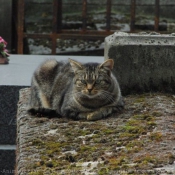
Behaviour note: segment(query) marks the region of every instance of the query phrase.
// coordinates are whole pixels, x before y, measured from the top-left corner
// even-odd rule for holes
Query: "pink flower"
[[[1,36],[0,39],[0,43],[4,43],[4,40]]]
[[[7,43],[0,35],[0,52],[3,56],[7,56],[8,58],[8,55],[9,57],[8,50],[6,49]]]
[[[0,43],[3,43],[6,47],[7,43],[1,36],[0,39]]]
[[[0,38],[0,42],[3,42],[4,40],[1,36]]]

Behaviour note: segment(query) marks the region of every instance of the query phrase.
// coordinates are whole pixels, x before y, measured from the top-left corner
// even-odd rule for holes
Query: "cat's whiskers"
[[[110,102],[114,102],[115,100],[115,99],[112,93],[109,92],[104,90],[99,91],[101,92],[99,96],[100,96],[101,99],[104,99],[109,101]]]
[[[114,98],[108,96],[103,94],[102,96],[104,97],[100,99],[104,100],[108,100],[106,101],[113,103],[114,102]]]
[[[105,95],[113,96],[114,94],[110,92],[104,90],[100,90],[100,94],[107,94]]]

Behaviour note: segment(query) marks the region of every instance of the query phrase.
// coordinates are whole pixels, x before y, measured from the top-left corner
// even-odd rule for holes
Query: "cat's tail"
[[[33,116],[40,117],[55,118],[61,118],[60,114],[58,114],[55,110],[46,108],[30,108],[30,110],[29,108],[27,112],[29,112],[27,113]]]

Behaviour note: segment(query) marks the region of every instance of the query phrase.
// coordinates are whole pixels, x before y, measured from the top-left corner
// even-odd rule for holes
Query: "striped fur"
[[[83,64],[71,59],[67,63],[61,62],[57,62],[54,58],[46,61],[38,67],[34,73],[32,78],[31,91],[31,95],[30,102],[29,113],[33,115],[42,116],[44,115],[50,117],[67,117],[75,119],[97,120],[108,116],[122,108],[123,108],[124,104],[122,98],[119,85],[116,78],[111,71],[114,63],[112,59],[107,59],[103,64],[95,63],[89,63]]]

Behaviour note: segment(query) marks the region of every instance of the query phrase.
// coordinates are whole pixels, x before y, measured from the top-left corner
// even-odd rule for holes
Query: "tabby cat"
[[[46,61],[37,68],[32,78],[31,90],[30,105],[28,112],[33,115],[52,117],[67,117],[75,119],[97,120],[104,118],[121,109],[124,105],[121,94],[120,88],[116,78],[111,71],[113,68],[114,63],[112,59],[107,60],[101,64],[97,63],[89,63],[83,64],[69,58],[69,62],[59,62],[53,59],[51,59]]]

